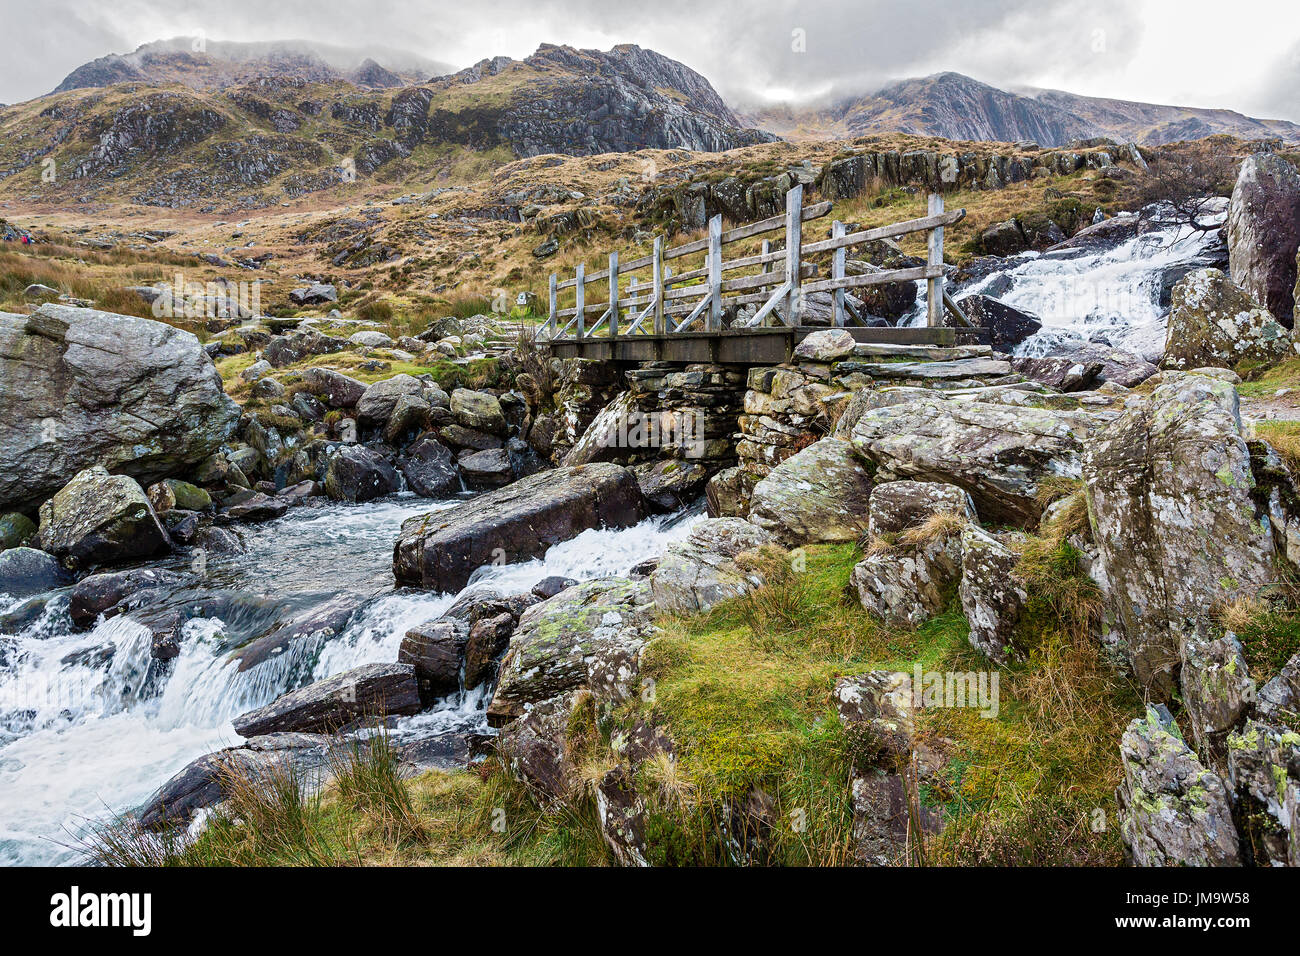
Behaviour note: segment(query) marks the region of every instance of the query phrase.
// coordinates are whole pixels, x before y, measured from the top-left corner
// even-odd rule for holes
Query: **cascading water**
[[[161,783],[195,757],[239,742],[230,719],[291,689],[365,663],[394,661],[405,631],[444,612],[458,596],[392,589],[391,548],[404,518],[454,506],[401,494],[380,502],[296,509],[277,521],[244,529],[246,553],[209,557],[197,567],[178,558],[155,566],[187,573],[184,580],[150,602],[198,612],[181,627],[181,654],[166,668],[151,660],[152,631],[127,614],[100,621],[88,632],[76,632],[67,614],[67,594],[56,594],[37,618],[0,641],[0,865],[58,863],[77,859],[76,838],[92,820],[139,805]],[[591,530],[552,548],[542,560],[481,569],[468,588],[491,587],[505,593],[521,593],[549,574],[584,579],[623,573],[685,535],[699,511],[648,520],[623,530]],[[232,652],[299,615],[341,596],[358,603],[344,630],[333,638],[303,637],[243,670]],[[395,734],[485,729],[486,693],[479,687],[400,723]],[[0,593],[0,616],[23,603]]]
[[[984,294],[1037,317],[1043,323],[1040,331],[1016,346],[1016,355],[1043,356],[1061,347],[1091,342],[1129,351],[1155,362],[1163,352],[1168,305],[1161,302],[1172,281],[1193,268],[1204,267],[1226,257],[1220,229],[1199,230],[1165,217],[1167,224],[1153,226],[1116,244],[1105,244],[1100,248],[1065,249],[1047,253],[1030,252],[1008,258],[1003,266],[954,292],[958,301],[967,294]],[[918,325],[925,323],[924,283],[920,283],[920,301],[907,324]],[[1225,213],[1217,211],[1200,219],[1204,226],[1220,226]]]

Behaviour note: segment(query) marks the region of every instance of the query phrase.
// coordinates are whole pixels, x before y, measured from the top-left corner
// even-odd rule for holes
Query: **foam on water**
[[[1065,250],[1047,254],[1031,252],[1008,258],[1004,267],[958,292],[958,303],[966,294],[983,293],[1041,319],[1042,329],[1015,348],[1016,355],[1040,356],[1070,343],[1097,342],[1151,358],[1163,352],[1167,309],[1160,304],[1162,281],[1169,270],[1205,262],[1221,239],[1216,231],[1207,232],[1176,224],[1153,229],[1109,248],[1092,251]],[[919,302],[907,324],[925,324],[924,283],[919,283]],[[1205,218],[1206,226],[1220,223],[1223,215]]]
[[[216,616],[191,619],[182,627],[180,655],[166,667],[150,659],[151,630],[125,615],[101,621],[88,632],[76,633],[66,612],[66,596],[55,597],[38,619],[0,649],[0,864],[66,863],[77,860],[76,838],[92,821],[140,804],[165,780],[199,755],[241,742],[230,720],[294,687],[367,663],[394,661],[405,631],[444,612],[458,596],[392,589],[391,547],[405,518],[453,506],[401,495],[380,502],[294,510],[280,520],[246,529],[247,554],[210,560],[202,583],[251,597],[313,599],[331,591],[356,595],[362,603],[343,632],[331,640],[314,637],[296,640],[282,652],[241,673],[230,650],[258,636]],[[518,594],[550,574],[583,580],[623,573],[686,535],[703,513],[698,511],[649,519],[628,530],[590,530],[550,549],[543,559],[479,569],[470,585]],[[485,728],[486,688],[476,688],[396,725],[396,736]],[[0,612],[20,603],[0,595]]]

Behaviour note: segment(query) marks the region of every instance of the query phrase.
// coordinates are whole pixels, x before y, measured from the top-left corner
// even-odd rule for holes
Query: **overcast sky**
[[[543,41],[601,49],[626,41],[658,50],[704,73],[730,101],[797,101],[828,94],[871,90],[892,79],[953,69],[1005,88],[1036,86],[1125,99],[1238,109],[1251,115],[1300,121],[1300,21],[1295,0],[910,0],[580,0],[169,0],[0,0],[0,19],[7,35],[0,78],[0,102],[16,102],[45,94],[76,66],[110,52],[125,53],[150,40],[199,33],[216,40],[312,40],[344,46],[366,44],[402,48],[461,68],[489,55],[527,56]]]

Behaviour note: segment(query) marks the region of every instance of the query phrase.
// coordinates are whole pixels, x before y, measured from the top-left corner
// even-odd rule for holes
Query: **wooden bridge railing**
[[[830,238],[804,244],[803,223],[826,217],[834,208],[829,200],[804,206],[802,184],[786,193],[786,213],[724,231],[720,214],[709,220],[707,237],[666,249],[662,235],[654,237],[652,253],[621,264],[617,250],[609,253],[607,268],[590,273],[579,263],[574,278],[560,281],[554,272],[549,279],[549,314],[538,335],[555,339],[585,339],[598,335],[670,335],[695,330],[720,331],[725,307],[752,304],[761,306],[747,324],[799,326],[804,296],[814,292],[832,292],[832,324],[838,326],[861,321],[846,299],[845,291],[890,282],[926,280],[929,327],[942,325],[944,304],[954,308],[944,291],[943,227],[959,222],[966,214],[964,208],[945,213],[942,195],[931,193],[926,217],[849,233],[842,222],[833,221]],[[916,233],[928,232],[927,265],[858,275],[846,275],[847,250],[857,244]],[[727,260],[722,252],[729,243],[784,230],[784,248],[773,250],[770,239],[763,239],[760,253]],[[676,258],[705,252],[705,265],[674,275],[667,263]],[[830,278],[814,278],[816,269],[805,257],[831,252]],[[598,282],[609,290],[604,301],[589,301],[588,292]],[[575,306],[559,309],[558,295],[573,288]],[[757,267],[754,273],[725,279],[724,274]],[[631,278],[626,292],[621,285],[623,278]]]

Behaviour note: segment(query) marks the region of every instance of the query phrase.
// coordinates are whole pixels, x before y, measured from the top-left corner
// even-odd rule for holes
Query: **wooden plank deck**
[[[553,355],[561,359],[580,358],[629,363],[660,361],[684,363],[707,363],[751,366],[774,365],[789,361],[797,344],[814,331],[826,330],[826,326],[800,326],[689,332],[681,332],[669,335],[624,335],[602,337],[554,339],[548,343]],[[848,331],[858,343],[946,347],[971,344],[988,344],[987,330],[938,327],[847,327]]]

